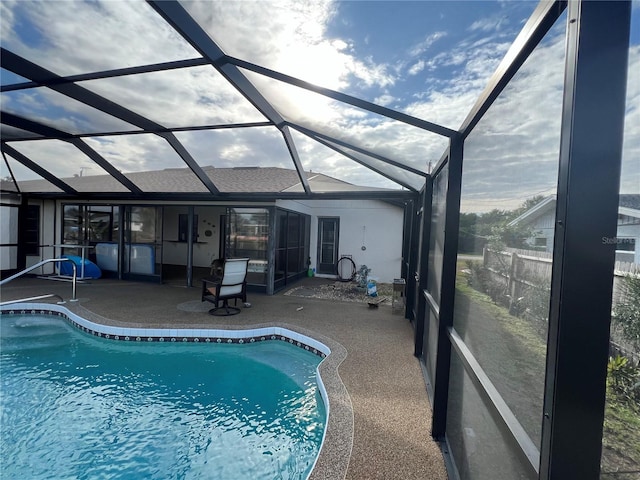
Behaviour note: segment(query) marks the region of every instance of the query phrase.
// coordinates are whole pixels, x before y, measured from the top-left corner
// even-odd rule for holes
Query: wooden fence
[[[483,252],[483,259],[484,267],[490,272],[492,283],[496,284],[497,291],[492,292],[494,300],[506,306],[511,313],[543,320],[547,320],[552,267],[552,258],[548,252],[542,252],[519,250],[510,250],[498,252],[485,248]],[[500,290],[503,298],[500,298]]]
[[[489,274],[492,292],[488,292],[496,302],[509,308],[510,313],[527,318],[538,320],[548,320],[549,299],[552,269],[552,254],[548,252],[543,252],[515,249],[509,249],[499,252],[485,248],[483,252],[483,265]],[[616,261],[613,276],[612,311],[619,304],[625,301],[624,288],[624,278],[629,275],[640,276],[640,264]],[[633,352],[632,348],[624,339],[619,327],[612,323],[611,336],[611,343],[620,351],[637,360],[638,352]]]

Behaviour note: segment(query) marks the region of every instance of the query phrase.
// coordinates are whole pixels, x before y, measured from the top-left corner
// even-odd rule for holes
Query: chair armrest
[[[206,285],[215,285],[220,284],[222,279],[220,277],[216,276],[211,276],[209,277],[201,278],[203,286]]]
[[[214,299],[208,298],[204,298],[208,296],[218,298],[221,285],[221,279],[216,277],[202,278],[201,301],[211,301]]]

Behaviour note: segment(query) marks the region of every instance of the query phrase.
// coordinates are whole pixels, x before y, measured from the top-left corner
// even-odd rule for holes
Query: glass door
[[[318,220],[318,252],[317,273],[322,274],[336,274],[336,267],[338,259],[339,217],[320,217]]]
[[[122,279],[134,279],[161,282],[162,239],[162,218],[163,208],[152,206],[143,207],[135,206],[125,206],[124,236],[124,251],[122,267]]]

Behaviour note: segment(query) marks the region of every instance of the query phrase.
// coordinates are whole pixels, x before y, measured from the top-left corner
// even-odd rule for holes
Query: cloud
[[[197,57],[197,52],[183,39],[144,2],[81,2],[73,0],[45,1],[9,0],[2,2],[2,31],[0,35],[3,46],[31,60],[60,75],[66,75]]]
[[[621,182],[620,192],[624,193],[640,193],[640,130],[638,127],[640,124],[640,45],[634,45],[630,47],[627,87],[625,125],[623,143]]]
[[[503,16],[496,16],[489,18],[485,18],[478,20],[474,21],[469,28],[470,31],[477,31],[488,32],[497,31],[501,29],[505,24],[508,24],[508,19]]]
[[[416,75],[425,69],[426,63],[424,60],[419,60],[410,67],[407,72],[410,75]]]
[[[184,4],[228,54],[346,93],[365,92],[372,101],[454,129],[459,127],[509,47],[515,31],[505,16],[490,16],[472,21],[466,38],[447,45],[453,34],[440,31],[421,36],[422,40],[397,50],[403,54],[386,63],[353,54],[358,50],[351,40],[329,36],[327,26],[339,17],[339,3],[280,1],[276,2],[188,2]],[[554,188],[558,143],[564,35],[555,31],[549,35],[480,123],[466,146],[463,208],[474,209],[515,205],[525,196]],[[30,2],[6,0],[0,3],[2,45],[62,75],[193,57],[198,54],[144,2]],[[85,82],[82,85],[167,127],[265,120],[263,116],[210,66]],[[287,119],[422,170],[440,158],[448,143],[448,139],[250,72],[245,74]],[[200,165],[229,166],[269,165],[293,168],[281,135],[275,127],[219,132],[187,132],[176,134]],[[28,113],[37,119],[67,131],[132,129],[127,124],[51,91],[39,90],[2,93],[3,110]],[[86,141],[123,172],[185,166],[166,142],[153,134],[90,139]],[[391,187],[395,184],[315,142],[295,137],[304,166],[356,184]],[[632,47],[625,137],[622,190],[637,192],[640,181],[640,135],[632,127],[640,124],[639,49]],[[29,155],[47,165],[58,162],[51,171],[73,174],[90,159],[73,156],[61,147],[42,141],[33,143]],[[402,172],[396,174],[412,185],[421,186],[420,179]],[[370,164],[392,173],[396,169],[369,158]],[[31,36],[24,35],[23,25],[30,25]]]
[[[338,4],[328,1],[308,1],[302,2],[292,0],[286,1],[254,2],[184,2],[185,7],[199,22],[226,53],[331,89],[345,89],[353,77],[368,86],[374,85],[383,87],[393,83],[394,79],[387,66],[374,63],[371,58],[359,59],[349,53],[349,43],[343,39],[327,38],[326,33],[328,24],[338,12]]]
[[[387,93],[385,93],[375,99],[374,102],[375,103],[379,105],[386,106],[390,106],[396,99],[395,97]]]
[[[173,70],[82,82],[79,84],[90,90],[123,105],[132,110],[166,127],[179,127],[193,125],[218,125],[228,123],[259,122],[267,119],[252,105],[211,66],[203,66],[185,69]]]
[[[439,40],[447,36],[447,32],[443,31],[438,31],[429,35],[422,41],[412,47],[409,51],[409,55],[412,57],[417,57],[423,55],[426,51],[430,49],[433,44]]]

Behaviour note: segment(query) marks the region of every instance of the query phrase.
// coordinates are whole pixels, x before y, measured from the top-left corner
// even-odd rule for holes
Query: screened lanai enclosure
[[[612,316],[624,276],[614,269],[619,254],[631,259],[640,244],[640,188],[640,9],[637,1],[528,2],[266,2],[214,1],[49,2],[3,1],[1,5],[2,273],[3,277],[65,250],[101,258],[104,272],[120,279],[163,279],[179,264],[181,277],[190,287],[196,269],[208,267],[212,257],[250,257],[250,283],[270,294],[306,275],[312,265],[331,274],[342,242],[349,240],[347,212],[361,208],[393,236],[376,235],[384,253],[398,248],[398,275],[406,281],[406,317],[415,331],[415,354],[422,367],[432,411],[432,436],[440,442],[451,479],[632,479],[640,476],[638,395],[622,414],[607,388],[607,368],[612,349]],[[524,222],[545,204],[554,206],[548,224]],[[397,229],[381,213],[400,216]],[[626,353],[630,365],[639,360],[632,349]],[[357,235],[365,253],[365,227]]]

